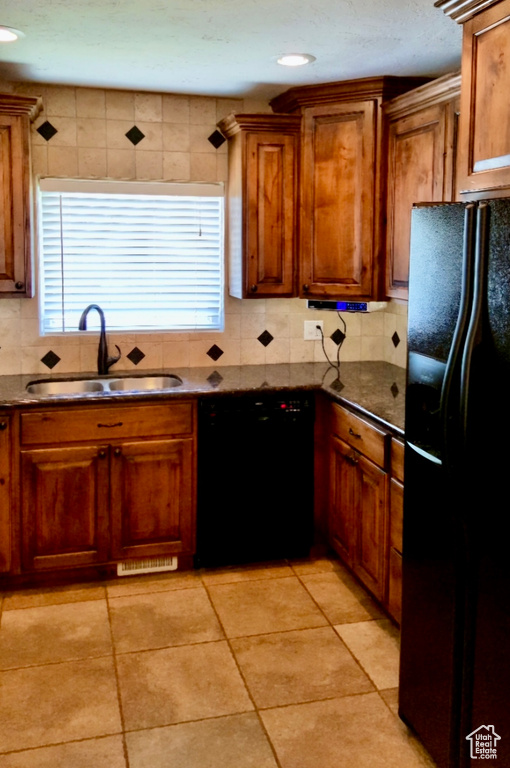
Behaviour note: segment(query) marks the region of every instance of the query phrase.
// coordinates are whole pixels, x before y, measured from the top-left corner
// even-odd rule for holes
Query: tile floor
[[[0,663],[2,682],[0,697],[0,768],[291,768],[433,768],[433,764],[396,715],[398,672],[398,632],[362,589],[336,560],[326,559],[126,578],[112,582],[3,594],[0,610]]]

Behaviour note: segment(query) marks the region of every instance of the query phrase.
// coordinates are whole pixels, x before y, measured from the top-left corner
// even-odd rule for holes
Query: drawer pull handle
[[[358,439],[361,439],[361,434],[355,433],[352,428],[349,428],[349,435],[350,435]]]
[[[114,455],[117,457],[121,456],[122,452],[120,448],[115,448],[114,451]]]
[[[119,423],[109,423],[103,424],[105,423],[99,423],[97,424],[98,428],[112,428],[120,426],[124,425],[123,424],[122,422],[117,422]]]
[[[358,463],[358,459],[355,458],[350,456],[349,456],[344,457],[346,458],[347,462],[354,466],[356,466]]]

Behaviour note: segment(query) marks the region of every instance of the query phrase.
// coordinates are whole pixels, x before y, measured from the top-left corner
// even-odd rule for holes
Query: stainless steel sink
[[[29,383],[26,388],[30,394],[43,395],[53,395],[76,394],[92,392],[101,392],[105,389],[101,381],[93,380],[81,380],[58,381],[42,381]]]
[[[172,374],[168,375],[153,375],[129,377],[121,377],[113,379],[85,379],[55,380],[49,381],[45,380],[31,382],[26,386],[27,393],[38,395],[52,395],[81,394],[99,392],[130,391],[154,391],[170,389],[181,385],[182,381],[178,376]]]
[[[161,376],[147,376],[120,378],[108,382],[110,391],[137,391],[164,390],[182,385],[182,381],[177,375],[163,375]]]

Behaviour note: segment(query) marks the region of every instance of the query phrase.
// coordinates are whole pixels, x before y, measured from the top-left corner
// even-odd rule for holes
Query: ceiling
[[[125,89],[268,99],[292,86],[380,75],[441,75],[460,66],[461,27],[435,8],[432,0],[310,0],[306,3],[299,0],[3,0],[0,7],[0,24],[20,29],[26,36],[18,42],[0,45],[0,79]],[[275,63],[279,55],[292,52],[312,53],[318,60],[304,67],[286,68]]]

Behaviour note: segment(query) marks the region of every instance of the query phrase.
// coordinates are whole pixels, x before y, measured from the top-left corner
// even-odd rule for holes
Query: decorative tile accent
[[[258,337],[258,341],[265,347],[266,347],[272,342],[274,337],[266,330],[259,336]]]
[[[213,388],[217,388],[223,379],[223,376],[216,370],[206,378],[209,383]]]
[[[221,133],[220,131],[216,130],[208,137],[208,141],[217,149],[226,141],[225,137]]]
[[[124,135],[131,141],[131,142],[135,147],[144,137],[145,139],[145,134],[135,125]]]
[[[41,358],[41,362],[45,365],[50,369],[52,369],[60,362],[61,358],[57,354],[50,350],[48,353]]]
[[[346,336],[340,329],[336,329],[333,334],[331,334],[330,338],[332,339],[335,344],[339,345],[343,342],[346,337]]]
[[[48,142],[58,131],[49,121],[45,121],[36,129],[39,134]]]
[[[216,361],[224,354],[222,350],[215,344],[205,353],[214,361]]]
[[[396,330],[392,337],[392,341],[395,347],[397,347],[398,346],[400,342],[400,338]]]
[[[330,385],[331,388],[338,392],[339,392],[344,388],[344,384],[341,382],[339,378],[336,378]]]
[[[145,356],[145,355],[139,348],[135,346],[127,355],[127,357],[134,365],[138,365]]]
[[[396,383],[394,382],[390,389],[391,392],[394,398],[396,398],[397,397],[399,393],[399,389]]]

